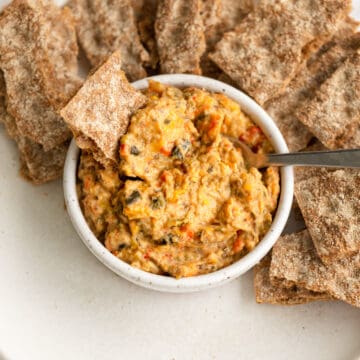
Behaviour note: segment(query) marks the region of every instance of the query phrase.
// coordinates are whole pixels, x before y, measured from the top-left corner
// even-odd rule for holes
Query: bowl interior
[[[290,212],[293,196],[293,172],[292,167],[282,167],[281,172],[281,189],[279,201],[275,216],[268,232],[254,249],[248,254],[236,262],[224,268],[211,273],[187,278],[177,279],[165,276],[152,274],[133,267],[111,254],[94,235],[87,224],[81,210],[76,191],[77,166],[80,152],[73,140],[69,148],[65,164],[63,184],[66,205],[71,220],[77,232],[85,244],[94,255],[109,268],[117,274],[136,284],[152,289],[170,292],[184,292],[197,291],[223,284],[244,273],[256,264],[269,251],[280,235],[285,225]],[[141,90],[147,88],[149,79],[153,79],[172,86],[181,87],[195,86],[214,92],[222,93],[240,104],[243,111],[261,128],[272,144],[276,152],[289,152],[286,144],[280,132],[270,117],[261,107],[245,94],[234,88],[217,80],[194,75],[173,74],[175,75],[159,75],[137,81],[132,84],[136,89]]]

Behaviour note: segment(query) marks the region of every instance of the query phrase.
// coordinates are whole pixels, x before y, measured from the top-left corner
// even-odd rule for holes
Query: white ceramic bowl
[[[274,244],[280,235],[287,221],[291,208],[293,196],[293,167],[282,167],[281,172],[281,192],[278,207],[271,227],[268,232],[255,248],[248,254],[233,264],[222,269],[209,274],[180,279],[178,280],[170,277],[152,274],[133,267],[111,254],[98,240],[89,228],[82,213],[79,203],[76,190],[76,177],[79,155],[80,151],[73,140],[69,148],[65,164],[63,182],[66,205],[70,218],[79,236],[92,253],[106,266],[120,276],[138,285],[156,290],[170,292],[189,292],[202,290],[218,286],[236,278],[250,269],[264,257]],[[276,152],[289,152],[286,144],[280,132],[270,117],[256,102],[240,91],[226,84],[216,80],[200,76],[177,74],[171,75],[161,75],[150,77],[163,83],[178,87],[194,86],[216,92],[222,93],[239,103],[241,107],[264,132],[271,142]],[[148,86],[148,78],[137,81],[132,84],[136,89],[141,90]]]

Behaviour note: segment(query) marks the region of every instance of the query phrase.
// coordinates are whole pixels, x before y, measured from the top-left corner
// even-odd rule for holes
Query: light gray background
[[[61,185],[61,181],[35,188],[18,177],[18,157],[14,144],[4,135],[4,130],[0,127],[0,360],[23,360],[140,359],[168,360],[195,359],[277,359],[307,359],[325,360],[360,359],[360,310],[340,302],[322,302],[292,307],[261,305],[255,304],[251,272],[223,287],[199,293],[182,295],[158,293],[140,288],[118,277],[100,263],[85,247],[74,231],[65,212]],[[355,12],[360,19],[360,1],[354,1]],[[8,2],[0,0],[0,7]]]

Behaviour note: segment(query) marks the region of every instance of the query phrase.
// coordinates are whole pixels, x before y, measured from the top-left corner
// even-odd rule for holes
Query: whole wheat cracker
[[[208,56],[225,72],[236,81],[239,86],[261,104],[282,92],[310,55],[313,48],[319,47],[326,39],[330,35],[335,32],[339,24],[349,11],[351,3],[349,0],[327,0],[316,2],[308,0],[296,1],[277,0],[269,2],[265,1],[261,3],[246,17],[234,31],[226,33],[221,41],[217,44],[214,52]]]
[[[337,34],[335,38],[331,40],[327,43],[315,54],[311,58],[303,68],[291,82],[284,92],[279,96],[269,101],[265,106],[266,110],[275,121],[286,140],[290,151],[297,151],[303,149],[312,138],[312,134],[308,129],[297,117],[298,108],[302,109],[313,97],[318,88],[348,57],[356,52],[360,47],[360,32],[352,36],[353,31],[353,27],[344,22],[344,28],[341,32],[342,35]]]
[[[149,62],[149,55],[142,45],[139,36],[136,25],[136,21],[133,9],[129,0],[117,0],[111,1],[95,0],[91,1],[85,0],[71,0],[68,4],[72,11],[76,20],[76,27],[79,41],[88,59],[93,67],[98,67],[107,59],[110,54],[116,50],[120,50],[123,61],[123,69],[131,81],[137,80],[146,77],[146,72],[143,67],[144,64]]]
[[[155,32],[160,61],[161,73],[190,73],[201,74],[200,61],[201,57],[205,50],[205,46],[204,28],[201,16],[201,0],[160,0],[158,5],[157,16],[155,24]]]
[[[36,62],[37,76],[43,91],[50,103],[57,109],[63,107],[76,92],[83,82],[78,75],[78,48],[75,27],[75,21],[70,10],[66,7],[61,9],[54,5],[52,1],[37,0],[37,5],[43,17],[41,26],[39,27],[38,40],[35,45],[33,57],[33,61]]]
[[[202,9],[202,17],[205,29],[206,50],[201,59],[201,67],[203,75],[209,76],[215,78],[219,77],[222,72],[219,68],[208,56],[214,49],[216,43],[220,41],[225,32],[232,30],[254,9],[254,1],[250,0],[240,0],[236,1],[230,0],[203,0]]]
[[[5,8],[0,17],[0,67],[3,71],[7,86],[7,111],[16,119],[18,131],[22,136],[26,136],[33,141],[42,145],[46,151],[66,141],[71,135],[69,130],[52,105],[52,100],[57,103],[67,101],[79,84],[77,80],[66,82],[59,78],[55,63],[60,62],[64,55],[63,67],[67,67],[69,75],[74,70],[73,59],[77,55],[69,49],[63,51],[63,55],[55,56],[56,52],[52,48],[55,44],[49,44],[46,34],[50,31],[51,25],[44,13],[44,7],[49,5],[49,1],[33,0],[15,0],[9,6]],[[54,29],[52,36],[56,36],[59,44],[69,44],[68,40],[63,38],[61,32]],[[63,33],[66,28],[66,23],[59,23],[64,25]],[[67,29],[71,32],[71,26]]]
[[[313,240],[319,256],[324,263],[329,264],[335,260],[352,254],[360,251],[360,198],[358,195],[358,189],[360,189],[360,172],[355,169],[343,169],[331,172],[321,171],[316,175],[296,183],[295,188],[295,194],[305,222]]]
[[[122,69],[121,56],[121,51],[117,49],[97,71],[88,78],[78,92],[66,106],[62,109],[61,114],[72,130],[80,148],[92,151],[97,160],[105,164],[107,160],[113,161],[117,161],[118,156],[117,151],[119,139],[126,131],[131,114],[144,104],[146,100],[145,96],[135,90],[128,82]]]
[[[317,253],[308,231],[304,230],[303,232],[283,236],[279,239],[273,248],[270,269],[270,281],[275,285],[279,283],[286,287],[291,287],[295,285],[316,292],[324,292],[337,299],[342,300],[355,306],[360,307],[360,252],[354,254],[332,262],[327,265],[323,264]]]
[[[267,254],[254,268],[254,285],[256,301],[258,303],[263,303],[285,305],[295,305],[308,303],[312,301],[323,300],[330,300],[331,298],[329,295],[323,292],[316,292],[299,287],[294,285],[288,288],[280,285],[273,285],[270,281],[270,273],[269,275],[271,260],[271,254]]]
[[[235,2],[232,0],[202,0],[202,17],[205,29],[205,36],[208,47],[212,49],[217,42],[220,41],[224,33],[234,29],[255,7],[254,1],[250,0],[239,0]]]
[[[310,101],[302,108],[297,109],[296,115],[326,147],[332,149],[348,147],[351,140],[359,128],[360,124],[360,53],[355,53],[346,60],[319,88],[316,92],[314,98]]]

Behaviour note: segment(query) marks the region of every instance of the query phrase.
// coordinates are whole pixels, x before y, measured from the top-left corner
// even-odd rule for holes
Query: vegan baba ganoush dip
[[[150,81],[149,87],[144,93],[147,98],[147,103],[132,116],[127,133],[121,138],[119,147],[120,165],[105,167],[94,160],[90,153],[82,152],[78,172],[78,190],[84,215],[93,232],[112,254],[133,266],[152,273],[172,276],[178,278],[208,273],[222,268],[236,261],[253,249],[269,229],[277,203],[280,189],[278,169],[271,167],[261,170],[247,167],[240,151],[223,134],[239,138],[259,153],[272,151],[271,145],[262,132],[241,109],[237,103],[222,94],[213,93],[194,87],[181,89]]]

